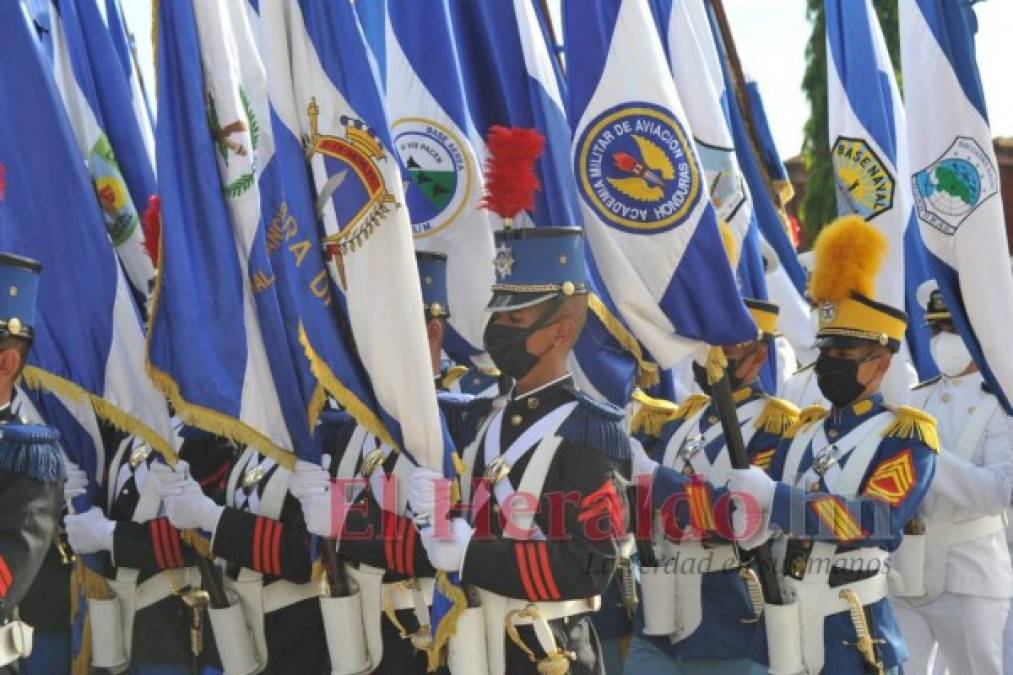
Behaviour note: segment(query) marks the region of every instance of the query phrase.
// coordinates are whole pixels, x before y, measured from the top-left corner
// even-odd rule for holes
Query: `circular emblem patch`
[[[670,112],[654,104],[641,103],[615,107],[601,114],[588,125],[579,140],[575,171],[583,197],[604,221],[622,230],[634,232],[664,231],[677,227],[685,221],[699,199],[702,191],[699,165],[686,131]]]
[[[462,210],[471,187],[471,171],[461,142],[450,129],[433,121],[420,118],[401,118],[392,125],[393,145],[407,171],[406,198],[412,220],[413,234],[417,239],[432,235],[452,223]]]
[[[995,165],[984,149],[971,137],[957,137],[945,153],[929,166],[913,176],[913,184],[916,210],[921,219],[944,234],[953,235],[966,218],[983,202],[999,192],[999,177]]]
[[[849,211],[870,220],[893,207],[895,180],[881,159],[864,140],[840,136],[836,140],[833,147],[832,156],[838,200],[838,204],[846,207]]]

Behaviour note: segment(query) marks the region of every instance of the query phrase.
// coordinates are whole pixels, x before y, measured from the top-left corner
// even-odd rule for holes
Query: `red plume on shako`
[[[493,125],[488,132],[487,143],[490,154],[485,166],[485,194],[482,201],[482,206],[503,218],[505,227],[509,228],[514,217],[522,211],[534,209],[535,193],[541,186],[535,171],[535,162],[542,153],[545,143],[545,137],[535,129],[515,128]]]

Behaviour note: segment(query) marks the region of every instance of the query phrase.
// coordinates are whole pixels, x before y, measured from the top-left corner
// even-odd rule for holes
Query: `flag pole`
[[[711,394],[715,403],[722,428],[732,467],[736,469],[747,469],[751,464],[743,439],[731,388],[726,362],[720,347],[712,347],[707,366],[710,381],[716,373],[716,368],[720,367],[720,377],[711,382]],[[780,585],[770,543],[768,542],[751,551],[763,597],[768,604],[778,605],[783,604]]]
[[[549,36],[551,43],[551,53],[564,73],[565,69],[560,48],[562,45],[558,42],[547,0],[539,0],[538,6],[543,17],[543,21]]]
[[[780,193],[775,187],[760,152],[761,145],[752,109],[749,101],[745,76],[722,0],[708,0],[721,38],[721,50],[729,71],[736,99],[743,118],[749,139],[752,153],[756,159],[762,179],[773,201],[784,218],[785,203],[782,201]]]

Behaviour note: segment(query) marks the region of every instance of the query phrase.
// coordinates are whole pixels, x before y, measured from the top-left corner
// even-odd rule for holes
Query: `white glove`
[[[204,494],[198,483],[191,478],[186,478],[177,483],[168,485],[166,492],[161,492],[162,484],[159,485],[163,500],[166,516],[172,525],[178,529],[191,529],[198,528],[208,532],[213,535],[224,509]]]
[[[349,508],[334,504],[330,491],[300,499],[307,530],[312,534],[328,538],[338,538],[343,528],[345,519]]]
[[[66,471],[67,475],[64,485],[64,499],[68,501],[85,494],[88,483],[88,478],[84,471],[72,462],[66,461]]]
[[[327,493],[331,482],[328,472],[320,465],[301,460],[297,460],[295,467],[290,476],[289,483],[289,490],[293,496],[300,500]]]
[[[650,458],[647,454],[642,445],[637,439],[630,437],[632,453],[632,464],[633,478],[635,482],[641,476],[651,477],[658,466],[658,463]]]
[[[462,518],[452,518],[449,523],[449,534],[442,530],[438,535],[433,526],[427,527],[420,531],[421,540],[431,564],[438,569],[449,572],[458,572],[463,568],[464,560],[468,546],[475,530]]]
[[[769,525],[776,484],[763,470],[755,466],[744,469],[732,469],[727,485],[728,489],[735,499],[732,515],[732,525],[739,547],[745,550],[751,550],[765,543],[772,535]]]
[[[754,466],[744,469],[734,469],[730,471],[727,487],[730,492],[749,495],[757,506],[764,512],[770,512],[773,504],[775,489],[777,484],[764,470]]]
[[[108,519],[98,507],[94,507],[81,514],[70,514],[65,517],[65,527],[69,545],[77,554],[88,554],[103,551],[112,551],[115,526],[115,521]]]
[[[444,505],[444,512],[449,506],[449,483],[441,473],[425,467],[415,467],[412,471],[410,478],[409,503],[413,512],[418,515],[432,517],[436,514],[437,489],[445,490]]]
[[[159,496],[163,498],[173,494],[178,494],[188,475],[188,465],[182,461],[178,461],[175,470],[162,462],[152,462],[146,481],[154,481]]]

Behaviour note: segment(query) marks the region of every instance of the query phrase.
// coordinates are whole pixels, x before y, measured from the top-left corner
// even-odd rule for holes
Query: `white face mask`
[[[934,360],[942,373],[948,377],[959,377],[972,364],[973,360],[961,337],[955,333],[941,332],[930,339],[930,350]]]

